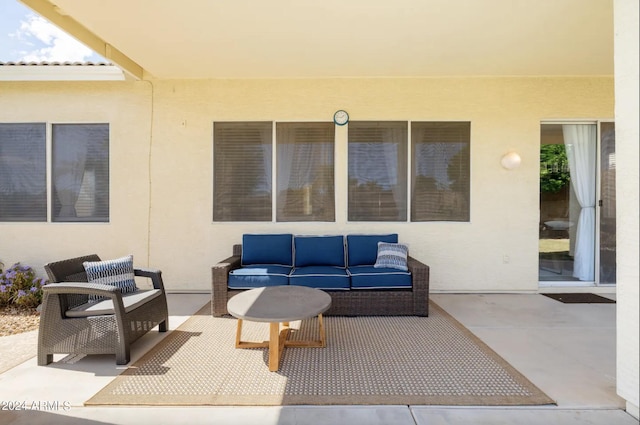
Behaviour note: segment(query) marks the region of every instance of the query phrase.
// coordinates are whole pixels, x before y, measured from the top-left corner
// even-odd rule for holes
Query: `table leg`
[[[269,341],[261,342],[256,342],[242,341],[241,338],[243,319],[237,319],[236,342],[236,348],[268,348],[269,368],[270,372],[279,370],[279,364],[285,347],[326,347],[325,330],[322,313],[318,315],[319,335],[319,340],[303,341],[287,341],[290,331],[289,322],[283,322],[281,327],[279,322],[271,322],[269,332]]]
[[[315,347],[319,348],[326,347],[325,328],[322,314],[318,315],[319,340],[302,340],[304,341],[297,340],[291,341],[289,340],[285,342],[285,347],[304,347],[311,348]]]
[[[318,318],[319,327],[320,341],[320,346],[322,347],[326,347],[325,333],[325,329],[323,321],[323,315],[319,313]]]
[[[269,371],[277,371],[279,367],[280,353],[280,324],[277,322],[271,322],[270,325],[269,353]]]
[[[242,319],[238,319],[237,322],[236,341],[235,345],[237,349],[238,348],[241,347],[241,341],[242,323]]]

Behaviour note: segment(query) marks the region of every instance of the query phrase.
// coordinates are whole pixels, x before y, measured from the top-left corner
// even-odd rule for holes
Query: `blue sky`
[[[85,46],[74,39],[16,0],[0,0],[0,60],[5,62],[14,61],[37,61],[104,61],[104,59]]]

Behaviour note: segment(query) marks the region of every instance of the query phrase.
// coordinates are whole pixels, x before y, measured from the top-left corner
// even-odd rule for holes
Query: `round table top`
[[[227,311],[233,316],[240,319],[259,322],[286,322],[300,320],[318,315],[326,311],[331,306],[331,297],[325,292],[321,290],[302,286],[290,285],[283,285],[258,288],[245,291],[230,298],[227,304]]]

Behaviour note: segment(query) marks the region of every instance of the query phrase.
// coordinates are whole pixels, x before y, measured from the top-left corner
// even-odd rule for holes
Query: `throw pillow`
[[[133,265],[133,256],[129,255],[124,257],[109,260],[83,263],[87,276],[88,283],[94,283],[105,284],[115,286],[120,288],[122,294],[134,292],[138,289],[135,282],[135,277]],[[103,298],[98,296],[90,296],[90,300],[97,300]]]
[[[408,249],[407,245],[399,243],[393,243],[379,242],[376,262],[374,265],[375,268],[392,268],[407,271],[408,269],[407,265]]]

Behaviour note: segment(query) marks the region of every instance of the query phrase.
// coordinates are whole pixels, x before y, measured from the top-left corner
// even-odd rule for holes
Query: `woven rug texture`
[[[268,350],[264,348],[235,349],[236,320],[230,317],[211,317],[209,304],[189,319],[88,401],[86,405],[360,405],[380,404],[513,406],[554,404],[551,399],[446,312],[432,302],[429,317],[383,316],[348,317],[324,316],[327,344],[325,348],[285,348],[278,372],[268,371]],[[291,323],[293,340],[318,339],[317,318]],[[259,341],[268,340],[268,324],[244,321],[242,340]]]

